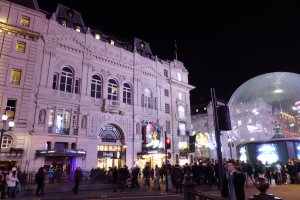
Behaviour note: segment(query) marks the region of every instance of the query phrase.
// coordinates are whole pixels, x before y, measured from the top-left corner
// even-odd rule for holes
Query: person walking
[[[42,195],[43,193],[44,195],[44,183],[45,177],[44,179],[45,174],[43,166],[42,168],[41,166],[35,176],[35,181],[37,185],[36,194],[37,196],[41,194],[39,193],[40,191]]]
[[[223,198],[224,197],[229,197],[230,200],[245,200],[245,194],[244,187],[246,179],[244,175],[244,174],[237,170],[237,165],[235,161],[234,160],[230,160],[227,162],[227,166],[228,172],[225,173],[222,193]]]
[[[79,183],[82,179],[83,175],[82,176],[82,171],[80,167],[77,167],[74,174],[75,185],[74,188],[74,193],[76,194],[78,193]]]

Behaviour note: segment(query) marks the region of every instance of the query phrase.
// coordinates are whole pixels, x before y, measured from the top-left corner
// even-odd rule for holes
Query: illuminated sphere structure
[[[275,72],[271,73],[263,74],[249,80],[240,86],[234,93],[230,99],[229,104],[231,118],[232,128],[230,135],[233,140],[237,143],[262,140],[274,138],[300,138],[300,75],[295,73],[283,72]]]

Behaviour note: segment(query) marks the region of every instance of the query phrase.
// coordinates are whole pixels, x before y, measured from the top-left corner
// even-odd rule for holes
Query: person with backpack
[[[35,176],[35,181],[37,185],[36,194],[37,196],[40,195],[39,193],[41,190],[41,194],[44,194],[44,178],[45,174],[43,166],[42,168],[41,166]]]

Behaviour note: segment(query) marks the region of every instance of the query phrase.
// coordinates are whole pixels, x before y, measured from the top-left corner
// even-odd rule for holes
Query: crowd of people
[[[118,191],[125,192],[126,188],[133,188],[140,189],[140,178],[143,184],[142,186],[147,189],[152,188],[159,190],[162,181],[166,182],[168,190],[175,188],[175,192],[182,192],[183,181],[186,174],[192,175],[193,181],[199,185],[215,185],[219,184],[219,170],[218,163],[213,159],[200,160],[191,164],[186,164],[180,167],[178,164],[172,165],[168,162],[160,167],[157,165],[152,169],[148,161],[142,169],[138,165],[129,169],[126,165],[120,168],[112,167],[107,170],[97,168],[91,170],[89,177],[92,182],[103,182],[103,180],[108,178],[113,185],[113,191]],[[289,183],[293,184],[300,183],[300,160],[291,159],[285,164],[278,161],[270,164],[267,162],[262,164],[262,160],[252,164],[250,161],[243,162],[231,160],[223,162],[224,172],[223,185],[227,187],[221,192],[226,196],[235,196],[236,199],[244,199],[244,186],[249,187],[254,187],[254,180],[258,177],[264,177],[268,180],[270,184],[285,184]],[[22,187],[26,182],[26,173],[19,170],[14,166],[10,171],[0,171],[0,186],[1,198],[11,197],[15,197]],[[35,183],[37,184],[36,195],[43,194],[45,181],[51,184],[58,180],[61,175],[53,168],[46,169],[41,167],[35,175]],[[78,193],[79,183],[83,180],[84,174],[78,166],[73,175],[74,186],[72,191],[76,194]]]

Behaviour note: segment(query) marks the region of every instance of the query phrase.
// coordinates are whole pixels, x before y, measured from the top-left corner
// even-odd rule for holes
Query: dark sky
[[[197,87],[191,93],[191,105],[195,106],[210,100],[210,88],[215,87],[217,98],[228,101],[235,90],[243,83],[251,78],[264,73],[282,71],[300,73],[300,5],[284,3],[248,4],[235,3],[229,4],[227,0],[221,3],[215,1],[169,1],[169,5],[161,1],[140,1],[136,2],[128,1],[62,0],[38,0],[41,10],[54,11],[58,2],[82,13],[84,22],[87,26],[91,25],[104,32],[115,36],[122,40],[130,42],[135,36],[149,43],[153,54],[163,59],[175,59],[174,41],[177,40],[178,52],[178,60],[183,61],[189,72],[189,83]],[[98,5],[93,4],[98,1]]]

